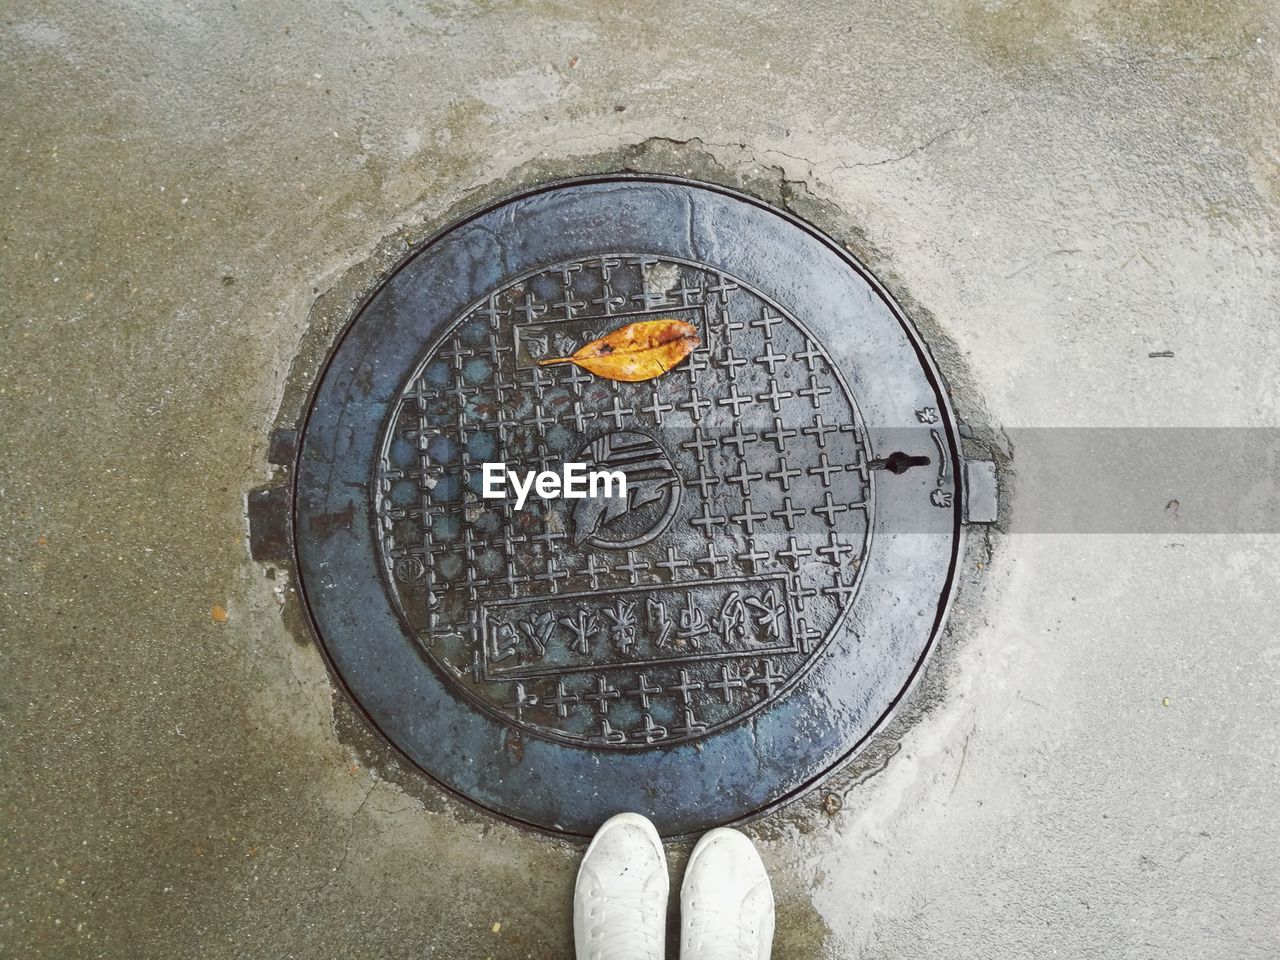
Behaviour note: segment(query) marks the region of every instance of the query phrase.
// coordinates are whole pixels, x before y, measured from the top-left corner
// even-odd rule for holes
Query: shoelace
[[[591,897],[595,902],[606,901],[610,909],[610,916],[597,916],[598,908],[594,903],[588,911],[588,932],[592,945],[591,960],[652,960],[659,956],[661,932],[653,929],[650,906],[661,900],[661,891],[644,891],[628,894],[612,893],[605,899],[598,889],[591,889]]]
[[[688,922],[697,947],[697,960],[754,960],[758,955],[758,942],[751,936],[753,932],[740,909],[732,913],[698,906],[696,900],[689,903],[691,918]]]

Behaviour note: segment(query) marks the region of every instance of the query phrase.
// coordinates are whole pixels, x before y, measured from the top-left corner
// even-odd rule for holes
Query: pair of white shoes
[[[663,960],[669,881],[662,841],[652,823],[640,814],[622,813],[605,822],[589,846],[579,870],[575,892],[574,921],[577,960]],[[774,924],[774,900],[766,870],[751,840],[736,830],[721,828],[704,835],[692,852],[681,889],[680,960],[766,960],[770,958]]]

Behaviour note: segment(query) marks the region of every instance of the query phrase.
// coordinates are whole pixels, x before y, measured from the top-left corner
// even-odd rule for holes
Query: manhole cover
[[[865,271],[811,227],[753,200],[716,188],[654,177],[613,177],[556,185],[500,203],[445,232],[412,256],[366,304],[344,335],[317,386],[302,434],[295,483],[295,544],[303,591],[318,637],[348,693],[389,740],[431,777],[491,811],[547,829],[586,835],[614,811],[640,810],[671,835],[744,818],[802,791],[856,750],[909,684],[943,621],[959,544],[958,456],[949,406],[931,362],[909,324]],[[693,325],[701,345],[665,374],[639,383],[604,379],[571,364],[545,365],[625,325],[672,318]],[[566,463],[626,474],[626,497],[485,496],[485,463],[499,463],[516,476],[562,473]]]

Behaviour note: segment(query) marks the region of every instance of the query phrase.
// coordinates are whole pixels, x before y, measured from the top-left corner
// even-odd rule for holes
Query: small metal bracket
[[[270,436],[267,457],[268,462],[274,465],[288,467],[292,466],[297,454],[298,430],[291,428],[274,429]]]
[[[998,515],[998,485],[994,461],[964,460],[964,511],[963,522],[967,524],[990,524],[996,522]]]
[[[288,521],[290,501],[288,485],[281,484],[252,490],[246,495],[246,512],[248,520],[250,554],[253,560],[262,562],[285,561],[289,553],[289,542]]]

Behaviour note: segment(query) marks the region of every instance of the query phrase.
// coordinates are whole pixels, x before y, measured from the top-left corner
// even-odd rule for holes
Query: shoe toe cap
[[[766,868],[755,846],[743,833],[722,827],[704,836],[691,855],[682,890],[682,903],[692,908],[699,904],[745,905],[749,900],[757,909],[771,910],[773,905],[772,891]]]
[[[745,889],[751,888],[768,879],[766,868],[755,846],[747,836],[739,831],[728,828],[718,828],[705,835],[694,849],[690,859],[690,869],[715,875],[723,879],[733,879],[735,885]]]
[[[665,876],[665,857],[660,839],[655,829],[647,819],[635,814],[620,814],[607,821],[596,834],[582,862],[582,868],[598,875],[602,878],[629,876],[645,879],[659,870]]]

